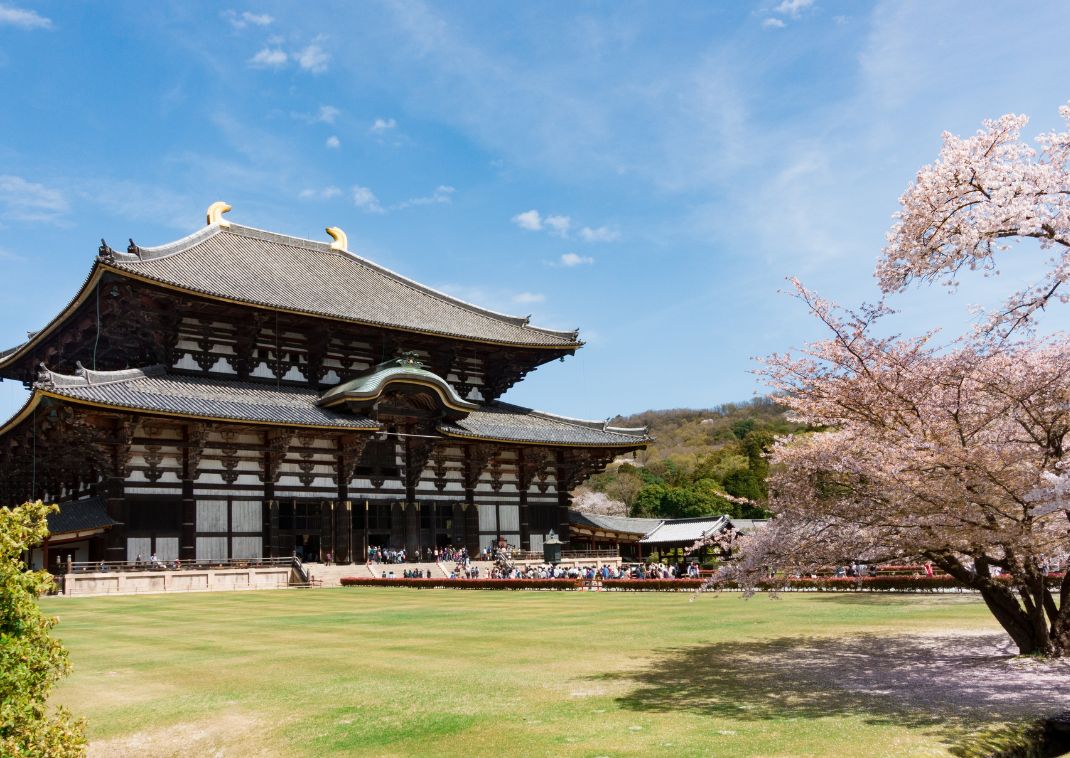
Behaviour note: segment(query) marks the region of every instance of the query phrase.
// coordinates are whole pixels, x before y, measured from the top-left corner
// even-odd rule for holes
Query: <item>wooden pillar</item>
[[[465,545],[470,556],[474,558],[478,555],[480,547],[479,530],[479,518],[478,509],[474,503],[474,492],[471,490],[466,490],[466,502],[464,506],[464,537]]]
[[[126,561],[126,533],[127,511],[124,496],[124,480],[120,477],[112,476],[107,479],[104,486],[106,494],[105,504],[108,515],[118,523],[107,532],[106,543],[106,560],[111,561]]]
[[[389,547],[397,549],[405,545],[405,535],[404,510],[401,503],[395,502],[390,505],[391,519],[390,528]]]
[[[411,562],[414,556],[418,555],[421,547],[420,532],[420,507],[418,503],[410,501],[405,505],[406,537],[405,545],[407,557]]]
[[[325,562],[327,552],[333,552],[334,538],[334,501],[330,501],[324,500],[321,504],[319,552],[318,558],[320,562]]]
[[[519,517],[520,539],[520,549],[526,551],[531,551],[530,536],[529,507],[527,497],[528,494],[527,489],[519,489]]]
[[[335,540],[334,555],[336,563],[349,563],[353,562],[352,553],[352,503],[348,500],[336,502],[335,513]]]
[[[369,553],[369,527],[370,509],[369,502],[366,498],[363,502],[364,514],[363,543],[362,561],[367,562]]]
[[[452,505],[453,513],[452,511],[450,542],[452,546],[459,547],[465,544],[465,509],[463,504],[454,502]]]

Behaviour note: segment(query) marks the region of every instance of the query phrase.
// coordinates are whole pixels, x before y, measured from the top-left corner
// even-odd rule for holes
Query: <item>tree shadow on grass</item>
[[[601,675],[602,679],[634,682],[634,689],[617,700],[624,708],[643,712],[683,711],[742,720],[775,720],[853,715],[873,724],[891,724],[940,733],[951,746],[984,725],[1034,719],[1065,710],[1070,702],[1070,664],[1015,658],[1013,646],[1003,633],[959,636],[898,636],[854,635],[837,639],[790,637],[759,641],[727,642],[662,651],[660,656],[639,670]]]

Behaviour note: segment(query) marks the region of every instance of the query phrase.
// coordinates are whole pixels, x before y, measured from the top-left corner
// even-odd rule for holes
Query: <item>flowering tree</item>
[[[878,281],[887,294],[918,280],[953,280],[962,267],[991,267],[1007,240],[1033,238],[1057,253],[1043,281],[1016,294],[975,333],[943,346],[934,344],[935,331],[915,338],[875,337],[875,326],[888,312],[884,305],[843,312],[796,283],[797,295],[831,334],[796,355],[772,355],[760,370],[799,421],[830,431],[779,441],[773,451],[770,508],[776,516],[766,532],[741,542],[745,554],[730,571],[747,585],[773,568],[850,560],[927,559],[981,596],[1023,654],[1070,655],[1070,578],[1050,587],[1049,568],[1067,559],[1070,514],[1060,500],[1067,486],[1065,445],[1070,428],[1070,341],[1063,335],[1042,340],[1029,337],[1036,314],[1054,299],[1067,300],[1070,287],[1070,133],[1042,135],[1039,152],[1017,140],[1025,118],[1005,115],[968,140],[946,135],[939,161],[923,169],[901,200],[902,208],[877,269]]]
[[[1037,138],[1038,149],[1020,141],[1020,131],[1029,120],[1025,116],[1009,114],[989,122],[973,137],[961,138],[945,132],[939,159],[919,172],[915,181],[900,198],[901,209],[877,268],[877,279],[884,293],[900,291],[916,280],[954,282],[960,269],[995,269],[997,254],[1009,249],[1010,243],[1027,239],[1038,240],[1041,247],[1053,253],[1048,270],[1039,282],[1010,296],[1003,309],[990,315],[988,329],[1008,333],[1032,320],[1053,298],[1065,302],[1070,298],[1067,281],[1070,276],[1070,131],[1044,133]],[[1070,126],[1070,104],[1059,110]]]

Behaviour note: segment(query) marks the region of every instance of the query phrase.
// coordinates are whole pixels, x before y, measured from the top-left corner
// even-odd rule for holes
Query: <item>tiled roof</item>
[[[638,535],[646,535],[658,526],[663,523],[663,519],[651,518],[638,518],[592,514],[574,510],[569,510],[569,517],[572,524],[589,528]]]
[[[79,377],[48,372],[50,378],[35,385],[48,392],[75,400],[125,409],[146,411],[173,415],[288,425],[377,429],[377,423],[365,417],[335,412],[317,407],[318,393],[311,389],[274,386],[249,382],[229,382],[217,380],[167,375],[161,366],[147,369],[109,372],[84,371]]]
[[[587,422],[556,416],[501,402],[494,402],[480,407],[461,420],[441,423],[438,428],[441,432],[450,436],[483,438],[497,440],[552,443],[609,447],[610,446],[636,448],[644,446],[650,439],[640,430],[625,431],[604,426],[599,422]]]
[[[60,504],[58,512],[50,513],[47,518],[47,523],[50,534],[57,535],[87,531],[109,527],[118,523],[107,514],[104,499],[100,497],[77,501],[71,501]]]
[[[121,409],[197,418],[208,418],[280,425],[295,425],[375,430],[379,424],[365,416],[318,407],[319,394],[311,389],[262,383],[231,381],[168,374],[162,366],[108,372],[84,370],[78,375],[66,375],[45,371],[35,387],[50,394],[77,401]],[[503,403],[480,405],[461,421],[443,421],[437,429],[445,435],[479,440],[605,447],[637,448],[646,444],[647,436],[597,428],[578,422]]]
[[[157,282],[229,300],[417,332],[510,345],[572,349],[579,346],[577,334],[530,327],[526,318],[509,316],[482,309],[419,284],[356,255],[330,248],[327,244],[231,224],[227,227],[212,225],[174,243],[154,248],[141,248],[138,255],[114,252],[106,265]]]
[[[741,534],[746,534],[768,523],[768,519],[754,519],[730,518],[731,525]]]
[[[679,519],[667,520],[647,534],[640,542],[646,544],[693,543],[712,531],[718,531],[729,523],[727,516],[710,516],[691,519]]]

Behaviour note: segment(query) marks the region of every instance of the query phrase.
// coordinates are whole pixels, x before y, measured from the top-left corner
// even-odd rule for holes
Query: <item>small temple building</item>
[[[577,333],[537,328],[526,319],[489,311],[423,286],[348,251],[345,234],[332,226],[329,241],[314,241],[232,224],[222,216],[230,207],[218,202],[209,208],[207,225],[186,238],[161,246],[114,250],[102,241],[85,283],[59,315],[17,347],[0,353],[0,378],[21,382],[33,391],[25,406],[0,427],[0,504],[13,505],[33,498],[62,504],[46,551],[77,561],[124,561],[154,555],[161,561],[251,559],[297,555],[310,560],[364,561],[371,546],[405,548],[412,556],[431,547],[466,546],[472,554],[501,540],[524,550],[539,550],[551,529],[568,542],[570,490],[615,458],[646,446],[646,429],[625,429],[518,407],[499,398],[539,365],[574,354],[582,345]]]

